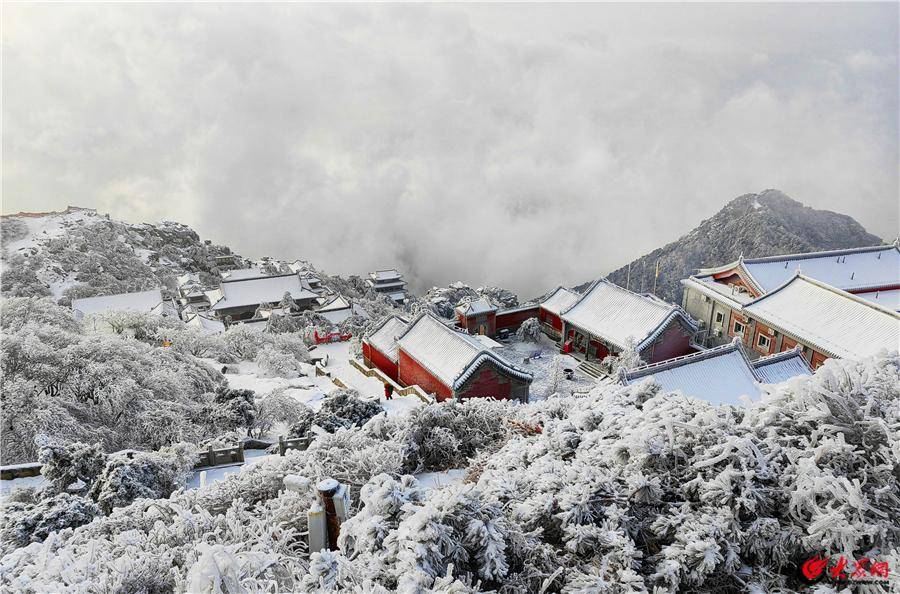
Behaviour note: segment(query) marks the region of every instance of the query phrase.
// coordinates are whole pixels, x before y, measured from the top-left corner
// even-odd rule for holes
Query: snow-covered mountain
[[[746,257],[758,257],[781,254],[867,246],[882,244],[882,239],[869,233],[853,217],[829,211],[812,209],[773,188],[757,194],[745,194],[732,200],[714,216],[702,222],[688,234],[630,263],[630,283],[628,264],[610,273],[607,278],[622,286],[629,284],[630,289],[648,291],[653,288],[657,261],[659,265],[656,294],[669,301],[681,303],[681,280],[698,268],[722,264],[737,259],[741,253]]]
[[[115,220],[92,209],[69,207],[65,211],[44,213],[23,213],[2,216],[2,253],[3,260],[2,291],[5,296],[50,296],[65,303],[74,297],[127,292],[158,286],[173,287],[174,277],[185,273],[216,274],[215,256],[230,255],[231,249],[202,240],[189,226],[174,222],[132,224]]]

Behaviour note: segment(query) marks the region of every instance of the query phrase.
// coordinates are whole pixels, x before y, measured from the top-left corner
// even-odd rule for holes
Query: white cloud
[[[505,284],[528,295],[597,276],[687,231],[733,196],[774,186],[812,206],[848,212],[882,236],[897,232],[897,78],[896,5],[707,6],[529,5],[206,5],[9,5],[4,25],[4,210],[45,209],[72,203],[98,206],[129,220],[168,218],[191,223],[200,233],[249,254],[308,258],[331,272],[354,273],[397,263],[421,286],[456,280]],[[891,66],[878,76],[869,76],[872,60]]]

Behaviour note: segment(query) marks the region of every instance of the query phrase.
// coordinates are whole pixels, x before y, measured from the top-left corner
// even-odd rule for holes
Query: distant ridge
[[[649,292],[653,289],[656,266],[659,261],[659,277],[656,284],[656,295],[673,303],[680,303],[682,290],[679,280],[689,275],[699,268],[720,265],[737,259],[741,254],[748,258],[803,252],[869,246],[883,244],[883,239],[869,233],[850,216],[808,207],[775,189],[770,189],[757,194],[745,194],[734,199],[715,215],[682,237],[631,262],[629,283],[629,266],[625,265],[609,274],[607,278],[621,286],[628,284],[631,290]]]

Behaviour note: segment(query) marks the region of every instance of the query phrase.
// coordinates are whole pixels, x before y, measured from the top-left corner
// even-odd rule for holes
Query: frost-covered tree
[[[272,345],[265,345],[258,353],[255,360],[260,372],[260,377],[276,377],[295,378],[302,374],[302,368],[300,363],[293,355],[277,351]]]
[[[621,370],[627,370],[645,364],[637,350],[635,341],[632,337],[628,337],[624,348],[616,354],[610,354],[601,361],[601,367],[610,377],[617,377]]]
[[[184,486],[196,461],[196,448],[188,444],[177,444],[156,452],[139,452],[130,457],[120,455],[111,457],[91,487],[90,495],[104,513],[108,514],[116,507],[122,507],[139,498],[158,499],[167,497],[174,491]]]
[[[0,441],[4,460],[12,463],[36,460],[37,454],[34,438],[40,434],[67,441],[100,442],[104,450],[111,451],[131,447],[153,447],[159,441],[136,420],[151,421],[155,411],[166,409],[178,413],[185,421],[176,428],[181,439],[195,440],[209,425],[210,393],[225,381],[220,373],[190,356],[171,349],[154,347],[126,336],[85,333],[67,310],[44,301],[9,299],[3,302],[2,322],[4,338],[0,345],[4,381],[0,392],[4,405]]]
[[[536,317],[532,317],[525,320],[516,331],[516,336],[519,341],[535,342],[539,342],[542,334],[540,321]]]
[[[555,355],[551,362],[544,396],[548,398],[555,396],[562,397],[566,397],[571,395],[569,390],[567,390],[566,384],[564,355]]]
[[[235,324],[228,327],[221,337],[226,349],[235,357],[239,360],[254,360],[260,350],[265,343],[265,339],[262,333],[253,330],[243,324]]]
[[[233,430],[244,428],[249,432],[255,421],[258,411],[255,399],[255,393],[251,390],[220,387],[215,393],[215,402],[218,406],[215,411],[218,426],[226,430]]]
[[[38,460],[41,464],[41,473],[44,479],[41,491],[45,496],[72,491],[77,492],[87,492],[106,464],[107,458],[98,444],[90,445],[78,442],[69,444],[63,444],[43,436],[38,436],[35,440],[39,448]]]
[[[249,429],[250,434],[259,437],[269,433],[276,425],[281,424],[291,427],[307,418],[312,419],[312,411],[306,406],[298,401],[288,393],[286,387],[281,387],[272,391],[257,402],[258,413]]]

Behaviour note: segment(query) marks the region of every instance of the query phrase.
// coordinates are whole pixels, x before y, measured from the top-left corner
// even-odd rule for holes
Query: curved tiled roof
[[[363,340],[383,354],[390,360],[395,363],[398,361],[398,345],[397,338],[405,332],[409,325],[406,320],[398,316],[392,315],[384,320]]]
[[[530,382],[533,377],[485,347],[481,342],[467,334],[453,330],[429,312],[423,312],[412,321],[407,329],[398,339],[399,346],[404,352],[421,365],[445,385],[453,389],[459,389],[481,364],[488,363],[509,374]]]
[[[593,284],[574,304],[562,311],[562,317],[565,321],[607,341],[618,348],[626,348],[629,337],[634,340],[639,350],[646,348],[675,318],[681,318],[691,327],[696,328],[695,324],[681,308],[657,299],[631,292],[603,279]]]
[[[580,294],[560,286],[540,304],[540,307],[558,316],[565,310],[572,306],[581,296]]]
[[[886,349],[890,352],[897,352],[900,347],[900,314],[861,298],[801,274],[796,275],[776,289],[744,306],[743,310],[760,321],[830,356],[855,357],[870,355]]]

